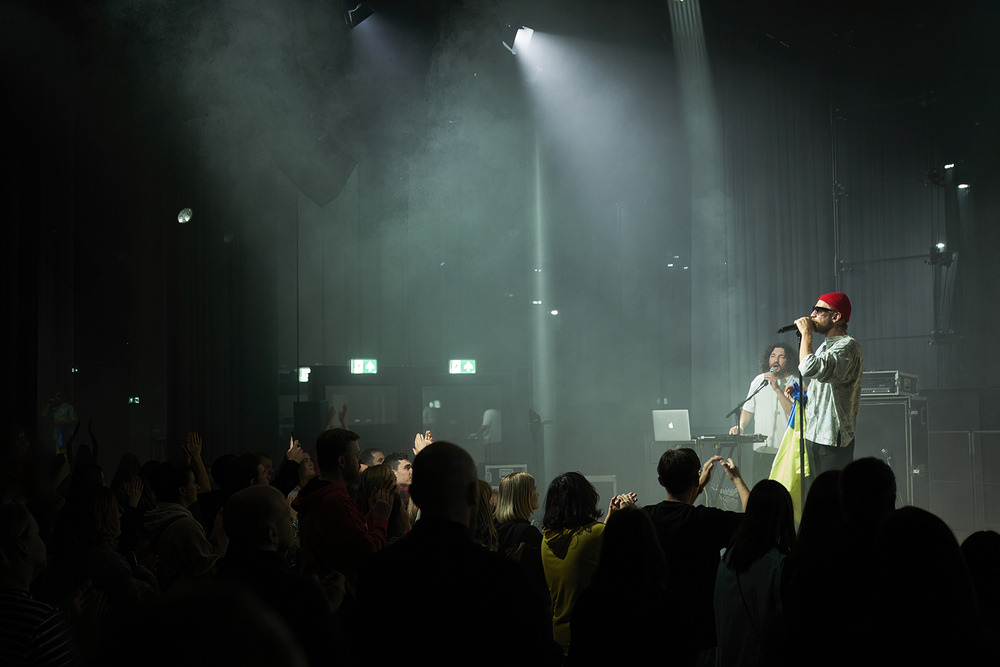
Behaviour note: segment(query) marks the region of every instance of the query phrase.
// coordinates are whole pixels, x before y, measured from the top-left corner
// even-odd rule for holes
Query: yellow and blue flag
[[[795,521],[800,521],[802,509],[801,504],[801,489],[802,477],[799,473],[800,469],[800,436],[801,432],[797,410],[805,403],[806,397],[798,383],[793,382],[793,403],[787,427],[774,460],[769,478],[782,484],[790,493],[793,504]],[[808,456],[806,452],[804,459],[804,476],[810,476]]]

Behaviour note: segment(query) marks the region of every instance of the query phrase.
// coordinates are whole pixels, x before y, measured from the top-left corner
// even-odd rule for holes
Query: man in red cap
[[[814,479],[826,470],[840,470],[853,460],[855,430],[860,404],[863,362],[863,352],[859,343],[847,333],[851,310],[850,301],[844,293],[835,292],[820,295],[810,316],[800,318],[794,322],[801,335],[799,354],[799,368],[804,378],[810,378],[806,408],[806,449],[809,457],[810,477]],[[826,338],[817,351],[813,349],[813,332],[821,333]],[[790,386],[786,394],[792,393]]]

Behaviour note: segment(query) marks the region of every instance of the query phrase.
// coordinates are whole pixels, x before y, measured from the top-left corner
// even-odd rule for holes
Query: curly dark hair
[[[772,344],[766,347],[758,359],[759,365],[759,372],[764,373],[770,371],[770,356],[774,349],[781,348],[785,353],[790,364],[796,363],[798,356],[789,344],[781,342]]]
[[[546,494],[543,525],[546,530],[557,530],[578,528],[594,522],[601,516],[602,512],[598,506],[600,498],[598,493],[591,483],[579,472],[567,472],[557,477],[551,482]]]

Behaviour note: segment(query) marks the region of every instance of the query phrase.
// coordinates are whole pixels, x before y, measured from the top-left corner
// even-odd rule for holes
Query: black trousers
[[[854,460],[855,438],[845,448],[819,444],[806,439],[806,450],[809,461],[809,475],[806,479],[805,489],[807,496],[813,481],[822,473],[833,470],[841,470]]]
[[[811,476],[815,477],[830,470],[841,470],[854,460],[855,439],[845,447],[838,447],[818,444],[806,439],[806,448],[809,461]]]

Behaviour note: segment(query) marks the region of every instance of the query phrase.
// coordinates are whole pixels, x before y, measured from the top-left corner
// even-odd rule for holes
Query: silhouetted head
[[[316,458],[315,462],[319,467],[322,475],[339,475],[346,482],[357,480],[360,474],[360,453],[359,444],[360,436],[356,433],[347,429],[335,428],[323,432],[317,437],[316,446]]]
[[[385,456],[383,452],[376,448],[368,448],[361,452],[361,460],[364,465],[369,466],[379,465],[384,462]]]
[[[452,443],[441,441],[430,444],[416,456],[413,465],[413,478],[409,494],[425,516],[451,519],[469,526],[478,501],[478,488],[475,464],[471,456],[462,448]]]
[[[902,661],[896,664],[935,663],[943,657],[949,658],[948,664],[970,664],[970,657],[980,657],[984,637],[977,610],[971,578],[954,534],[940,518],[920,508],[908,506],[891,512],[884,520],[874,543],[871,567],[877,573],[878,592],[865,601],[874,617],[878,619],[882,636],[905,638],[892,653]],[[873,664],[889,664],[886,660]]]
[[[800,525],[796,550],[807,550],[836,541],[841,535],[846,524],[840,500],[840,480],[841,472],[835,470],[823,473],[815,479],[808,493]]]
[[[665,488],[670,495],[680,498],[688,494],[699,482],[701,462],[692,448],[669,449],[661,456],[657,469],[659,484]]]
[[[884,460],[873,457],[867,457],[853,461],[843,469],[840,479],[841,504],[849,524],[865,526],[875,526],[894,509],[896,497],[896,481],[892,470]]]
[[[1,503],[0,508],[0,572],[9,584],[20,583],[25,586],[35,579],[46,567],[47,559],[46,546],[40,536],[38,524],[25,505],[18,503]]]
[[[285,551],[292,545],[293,529],[288,505],[282,493],[274,487],[267,485],[254,485],[233,494],[226,503],[223,514],[224,530],[229,539],[229,549]]]
[[[738,572],[744,572],[755,562],[772,549],[776,549],[783,554],[788,554],[795,541],[794,511],[791,497],[787,489],[779,482],[772,480],[763,480],[755,485],[749,496],[745,513],[740,526],[730,543],[726,556],[727,565]]]
[[[105,480],[103,469],[100,466],[92,464],[77,464],[71,474],[68,494],[84,493],[89,492],[96,488],[104,486]]]
[[[603,533],[599,564],[593,580],[595,586],[631,587],[645,590],[652,586],[665,584],[667,568],[666,560],[651,519],[644,511],[632,505],[628,505],[610,515]]]
[[[151,483],[152,489],[158,501],[166,503],[178,503],[188,507],[197,500],[197,488],[194,471],[187,464],[176,461],[168,461],[158,465],[151,473]]]
[[[546,494],[543,525],[546,530],[576,529],[594,522],[603,514],[598,506],[599,495],[591,483],[580,472],[567,472],[552,480]]]

